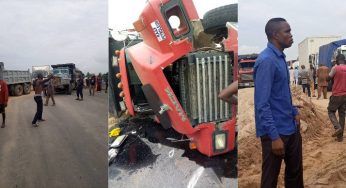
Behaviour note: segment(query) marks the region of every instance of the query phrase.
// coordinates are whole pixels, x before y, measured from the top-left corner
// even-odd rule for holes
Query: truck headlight
[[[214,152],[221,152],[225,150],[226,150],[227,146],[228,142],[227,144],[228,132],[226,131],[215,131],[213,134],[213,140]]]

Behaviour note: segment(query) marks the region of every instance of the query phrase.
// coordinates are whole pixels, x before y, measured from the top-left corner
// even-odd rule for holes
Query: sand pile
[[[302,93],[300,87],[297,88],[292,88],[293,99],[294,104],[300,105],[301,125],[301,131],[303,139],[303,148],[304,182],[306,187],[345,187],[346,181],[346,142],[338,143],[330,136],[333,131],[331,124],[327,115],[327,111],[328,99],[316,100],[316,98],[309,98]],[[254,88],[248,88],[239,90],[239,112],[238,116],[239,134],[239,151],[238,159],[239,173],[239,187],[259,187],[261,168],[261,149],[260,140],[255,137],[254,105],[253,100]],[[281,172],[278,183],[279,187],[283,187],[283,179],[284,165],[282,165]]]

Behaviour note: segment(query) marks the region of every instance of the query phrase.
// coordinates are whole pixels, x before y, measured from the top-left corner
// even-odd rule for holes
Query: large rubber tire
[[[14,91],[14,95],[17,96],[21,96],[23,93],[23,86],[19,84],[15,86]]]
[[[238,4],[229,4],[231,5],[227,5],[216,8],[209,11],[204,14],[202,22],[204,29],[205,32],[209,34],[214,34],[219,33],[220,28],[222,30],[226,29],[226,23],[229,22],[238,22]]]
[[[24,92],[23,90],[24,94],[29,94],[31,90],[31,85],[29,84],[24,84]]]

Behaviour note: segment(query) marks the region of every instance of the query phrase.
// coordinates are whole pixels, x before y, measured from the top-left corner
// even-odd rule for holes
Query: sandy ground
[[[346,141],[340,143],[335,141],[331,136],[333,129],[327,114],[328,99],[324,99],[316,100],[316,97],[310,98],[306,97],[302,92],[300,86],[296,88],[292,88],[294,104],[299,104],[304,107],[300,109],[301,119],[301,131],[303,139],[303,153],[304,181],[305,187],[345,187],[346,183]],[[239,187],[251,188],[260,187],[261,161],[261,151],[260,140],[256,138],[255,134],[254,111],[254,102],[253,100],[254,88],[239,89],[239,110],[238,123],[239,127],[238,146]],[[284,173],[284,163],[283,163],[279,179],[278,186],[283,187],[284,183],[283,179]],[[328,98],[331,95],[328,92]]]

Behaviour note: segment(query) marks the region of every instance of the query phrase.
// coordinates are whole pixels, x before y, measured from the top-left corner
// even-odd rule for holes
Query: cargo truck
[[[74,63],[69,63],[65,64],[61,64],[51,65],[52,69],[53,67],[54,82],[53,80],[54,86],[54,88],[56,92],[62,92],[67,94],[71,94],[73,89],[75,89],[76,85],[76,79],[79,74],[81,74],[81,73],[76,67]]]
[[[8,86],[8,90],[10,95],[13,96],[20,96],[24,94],[29,94],[31,90],[31,74],[29,70],[5,70],[4,67],[4,63],[2,62],[0,62],[0,69],[1,67],[0,73],[0,77],[2,77],[6,82]]]

